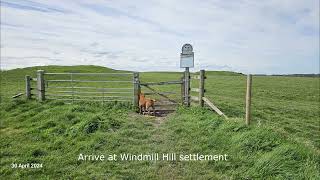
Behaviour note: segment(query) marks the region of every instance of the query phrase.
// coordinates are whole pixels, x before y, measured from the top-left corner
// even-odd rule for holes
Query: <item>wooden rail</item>
[[[23,93],[19,93],[13,96],[12,97],[12,98],[16,98],[21,96],[25,94]]]
[[[194,96],[190,96],[190,99],[194,101],[199,101],[199,98]]]
[[[220,115],[224,116],[226,118],[228,117],[217,107],[208,99],[205,97],[204,97],[202,98],[207,105]]]

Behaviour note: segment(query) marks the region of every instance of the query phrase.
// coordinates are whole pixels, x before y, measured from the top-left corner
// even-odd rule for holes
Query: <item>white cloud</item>
[[[220,0],[208,1],[183,0],[141,1],[116,0],[104,1],[100,0],[92,1],[42,1],[3,1],[1,5],[1,66],[5,69],[28,66],[54,64],[68,65],[77,64],[89,64],[100,65],[118,69],[143,70],[179,70],[179,55],[181,46],[187,42],[194,45],[196,65],[196,69],[205,67],[214,70],[230,70],[255,73],[318,73],[319,49],[319,1],[280,0],[263,1],[224,1]]]

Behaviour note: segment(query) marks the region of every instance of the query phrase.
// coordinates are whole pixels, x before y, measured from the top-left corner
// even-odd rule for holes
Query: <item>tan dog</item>
[[[150,108],[152,108],[154,116],[155,114],[154,102],[156,102],[156,100],[154,99],[145,98],[145,97],[144,93],[140,93],[139,96],[139,112],[140,114],[144,114],[146,110],[147,112],[148,110],[148,114],[150,114]]]
[[[142,114],[143,114],[143,113],[146,109],[146,99],[144,94],[142,93],[140,93],[139,96],[139,113]]]
[[[154,117],[155,115],[155,111],[154,102],[156,102],[156,100],[154,99],[146,99],[146,107],[145,107],[148,112],[149,116],[150,114],[150,108],[152,108]]]

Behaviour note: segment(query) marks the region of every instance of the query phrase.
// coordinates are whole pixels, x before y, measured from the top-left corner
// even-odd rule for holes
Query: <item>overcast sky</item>
[[[265,73],[269,74],[282,73],[319,73],[319,0],[227,0],[106,0],[31,0],[1,0],[1,68],[5,69],[41,65],[77,65],[88,64],[104,66],[119,69],[142,71],[150,70],[169,71],[179,70],[179,57],[183,43],[190,43],[194,46],[195,58],[195,71],[201,68],[209,70],[228,70],[246,73]]]

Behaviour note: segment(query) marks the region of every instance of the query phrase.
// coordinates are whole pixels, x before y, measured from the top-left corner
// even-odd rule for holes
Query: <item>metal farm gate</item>
[[[169,81],[155,82],[139,82],[139,91],[143,92],[148,97],[156,100],[155,105],[155,110],[156,116],[164,116],[169,113],[175,111],[177,107],[179,104],[183,104],[182,95],[183,91],[183,81],[182,79],[180,80]]]
[[[115,101],[120,101],[135,102],[134,91],[134,82],[135,84],[134,75],[136,73],[55,73],[45,72],[42,70],[37,70],[37,95],[39,100],[42,101],[46,99],[55,100],[59,100],[71,102],[80,101],[96,101],[100,102]]]
[[[42,70],[38,70],[36,79],[26,75],[26,96],[29,100],[33,94],[36,95],[39,101],[50,100],[57,100],[71,102],[87,101],[108,102],[127,102],[131,103],[136,107],[138,107],[139,99],[139,93],[142,92],[150,98],[156,99],[155,107],[157,116],[161,116],[173,111],[174,111],[179,104],[187,106],[191,106],[191,102],[195,102],[203,107],[204,103],[219,114],[225,116],[209,99],[204,96],[205,92],[204,86],[205,78],[205,71],[201,70],[197,75],[191,75],[189,71],[185,71],[182,77],[177,80],[154,82],[140,82],[139,74],[138,72],[118,73],[77,73],[73,72],[61,73],[54,73],[46,72]],[[191,79],[196,81],[195,85],[196,85],[200,88],[191,88]],[[31,81],[36,81],[36,88],[31,86]],[[35,94],[31,92],[33,89],[37,89]],[[173,88],[172,85],[179,86]],[[196,96],[192,95],[196,92]]]

